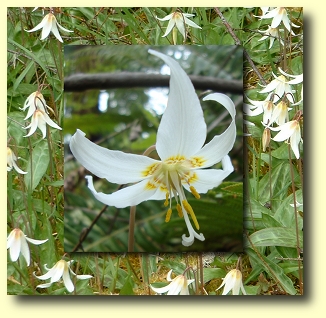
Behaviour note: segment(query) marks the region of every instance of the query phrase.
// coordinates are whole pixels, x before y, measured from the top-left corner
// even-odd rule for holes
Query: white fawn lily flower
[[[26,174],[27,172],[24,171],[19,168],[16,163],[17,159],[21,158],[19,157],[17,158],[16,156],[11,149],[12,148],[7,147],[7,171],[11,171],[13,167],[18,173],[22,174]]]
[[[228,128],[220,135],[215,136],[210,142],[204,145],[206,137],[206,125],[200,103],[189,77],[174,59],[156,51],[150,50],[148,52],[160,58],[171,68],[170,89],[167,107],[163,115],[158,129],[156,143],[156,151],[161,160],[156,160],[145,156],[125,153],[106,149],[95,144],[88,140],[83,132],[79,130],[72,136],[70,143],[70,149],[77,160],[88,170],[100,178],[105,178],[110,182],[121,184],[137,183],[110,194],[104,194],[95,190],[91,176],[86,176],[89,188],[97,200],[105,204],[119,208],[136,205],[147,200],[165,200],[164,206],[169,206],[165,222],[169,222],[172,212],[171,205],[172,196],[176,199],[178,215],[184,218],[190,236],[182,235],[182,245],[187,246],[193,245],[194,237],[201,241],[205,240],[203,233],[198,234],[193,228],[188,216],[190,216],[197,230],[199,230],[199,225],[194,212],[186,198],[184,188],[192,193],[196,198],[200,197],[199,193],[204,193],[220,184],[234,169],[228,154],[232,148],[236,138],[235,107],[231,99],[223,94],[216,93],[206,96],[203,100],[212,100],[220,103],[227,109],[231,116],[232,120]],[[204,169],[212,166],[218,162],[222,162],[222,169]]]
[[[49,240],[48,239],[44,240],[37,240],[29,238],[18,228],[14,228],[10,233],[7,238],[7,249],[9,248],[10,259],[13,261],[17,261],[18,258],[20,254],[21,253],[25,259],[28,267],[30,264],[30,252],[29,247],[27,242],[31,243],[35,245],[39,245],[44,243]]]
[[[30,30],[24,30],[28,32],[33,32],[42,29],[41,40],[43,40],[52,32],[57,39],[61,42],[63,43],[63,41],[59,33],[58,28],[58,27],[62,30],[66,32],[74,32],[63,27],[58,23],[54,14],[50,13],[48,13],[37,26]]]
[[[46,136],[46,124],[47,124],[54,128],[61,130],[62,128],[52,121],[45,111],[40,109],[36,109],[33,114],[31,122],[28,126],[24,127],[26,129],[30,128],[30,130],[28,134],[23,137],[28,137],[32,135],[36,130],[38,127],[41,131],[44,139]]]
[[[19,108],[24,111],[28,108],[28,110],[25,120],[33,115],[36,110],[39,109],[43,111],[45,111],[47,110],[45,109],[50,107],[47,105],[45,100],[43,96],[40,91],[36,91],[29,95],[24,104],[23,108]]]
[[[290,139],[290,144],[294,154],[297,159],[301,158],[300,157],[299,148],[299,142],[302,141],[300,124],[298,120],[293,120],[276,127],[268,127],[272,130],[275,131],[279,131],[279,132],[272,140],[279,142],[284,141]]]
[[[291,26],[299,28],[300,26],[293,24],[295,23],[290,22],[286,9],[283,7],[276,7],[276,8],[270,11],[265,12],[262,16],[257,16],[261,19],[267,19],[271,18],[273,19],[271,25],[272,28],[277,28],[280,24],[282,22],[287,30],[293,34],[294,34],[291,29]]]
[[[188,287],[194,280],[195,279],[186,280],[188,279],[184,275],[180,275],[176,276],[173,280],[171,277],[172,271],[172,269],[168,272],[167,279],[170,283],[167,286],[159,288],[153,287],[151,284],[150,286],[153,291],[159,294],[166,293],[167,291],[167,295],[189,295],[189,291]]]
[[[185,29],[185,24],[186,24],[192,27],[201,29],[201,27],[196,24],[188,18],[194,16],[194,14],[182,13],[177,11],[168,15],[161,19],[157,17],[156,18],[161,21],[169,21],[165,34],[161,37],[166,37],[171,31],[175,26],[176,26],[179,31],[183,36],[185,38],[186,34]]]
[[[68,261],[68,262],[64,260],[59,260],[50,270],[47,266],[47,264],[43,265],[48,272],[45,274],[40,276],[36,276],[34,271],[33,275],[37,278],[43,280],[51,279],[49,283],[41,284],[35,287],[38,288],[48,288],[54,283],[59,281],[62,276],[64,284],[66,288],[69,292],[75,291],[74,290],[74,286],[72,281],[70,275],[71,274],[77,278],[82,280],[91,278],[94,276],[88,275],[76,275],[71,269],[70,267],[71,263],[75,260]]]
[[[277,102],[284,94],[289,101],[289,102],[293,104],[294,102],[291,85],[301,83],[303,80],[303,74],[297,75],[292,75],[288,74],[281,69],[279,67],[279,70],[282,75],[278,76],[278,77],[272,72],[274,78],[264,89],[259,92],[262,93],[268,93],[273,91],[275,93],[273,103]],[[285,76],[295,78],[292,80],[288,81]]]
[[[262,38],[259,39],[258,42],[261,41],[265,40],[269,38],[270,40],[269,50],[270,49],[271,49],[275,40],[275,39],[279,39],[279,32],[278,28],[273,28],[270,26],[269,25],[267,30],[262,32],[263,34]],[[283,45],[283,41],[280,39],[281,44]],[[260,30],[259,32],[261,32]]]
[[[275,122],[279,125],[281,125],[288,121],[288,112],[293,109],[289,107],[288,107],[286,102],[285,102],[282,100],[274,107],[272,115],[269,122],[268,123],[269,126]],[[263,124],[267,124],[266,122],[263,122]]]
[[[222,295],[227,295],[231,290],[232,288],[232,295],[239,295],[240,289],[245,296],[246,292],[243,285],[242,280],[242,274],[240,270],[236,269],[232,269],[226,276],[223,280],[223,282],[220,287],[215,290],[219,289],[225,285]]]
[[[274,108],[274,103],[270,100],[271,94],[269,94],[266,99],[262,101],[258,101],[252,100],[247,97],[246,98],[249,102],[251,105],[244,103],[243,108],[244,113],[248,116],[255,116],[259,115],[263,112],[263,123],[267,124],[270,122]]]

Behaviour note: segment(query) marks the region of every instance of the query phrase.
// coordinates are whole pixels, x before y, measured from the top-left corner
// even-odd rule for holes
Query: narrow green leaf
[[[254,246],[275,246],[296,247],[297,242],[295,230],[294,228],[278,227],[271,227],[269,228],[263,229],[256,232],[251,235],[250,238],[251,241]],[[303,242],[302,232],[300,232],[299,241],[300,246],[302,246]],[[250,243],[246,239],[245,247],[250,247]]]

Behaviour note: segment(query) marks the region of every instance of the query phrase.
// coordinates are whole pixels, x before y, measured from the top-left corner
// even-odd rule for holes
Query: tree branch
[[[111,73],[77,74],[71,75],[65,78],[64,85],[64,90],[67,92],[78,92],[90,89],[106,89],[119,88],[142,87],[169,87],[169,82],[170,76],[155,74],[150,74],[135,72],[122,72],[120,73]],[[214,77],[199,76],[189,75],[190,78],[195,88],[196,89],[209,90],[209,89],[220,92],[225,93],[225,92],[239,94],[243,94],[243,86],[242,81],[218,79]]]

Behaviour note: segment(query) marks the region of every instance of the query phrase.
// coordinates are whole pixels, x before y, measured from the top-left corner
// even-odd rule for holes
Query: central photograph
[[[159,253],[172,252],[243,252],[243,246],[243,91],[243,52],[239,46],[136,46],[114,45],[108,46],[66,46],[64,50],[65,66],[64,94],[65,110],[63,127],[65,144],[64,185],[64,222],[65,252],[110,252],[114,253],[137,252]]]

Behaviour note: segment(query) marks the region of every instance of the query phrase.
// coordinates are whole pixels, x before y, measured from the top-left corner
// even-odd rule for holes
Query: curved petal
[[[121,184],[136,182],[147,178],[141,173],[144,171],[150,166],[159,161],[155,160],[145,156],[132,154],[122,153],[124,152],[110,150],[97,145],[86,138],[84,133],[78,129],[76,133],[72,137],[70,143],[70,149],[77,160],[88,170],[100,178],[106,178],[109,182]]]
[[[59,126],[53,121],[51,119],[45,112],[44,115],[44,119],[47,124],[52,127],[57,129],[61,130],[63,129]]]
[[[178,17],[175,20],[177,28],[179,31],[183,36],[184,39],[186,36],[185,28],[184,26],[184,22],[182,16]]]
[[[192,27],[201,29],[202,28],[195,23],[189,19],[185,17],[185,23],[190,26]]]
[[[14,160],[12,163],[15,170],[19,173],[23,174],[27,174],[28,173],[24,171],[19,168],[15,162]]]
[[[48,283],[41,284],[36,286],[36,288],[47,288],[51,286],[52,284],[52,282]]]
[[[63,43],[63,41],[59,32],[57,26],[56,22],[53,21],[52,25],[51,30],[54,35],[59,41]]]
[[[48,239],[42,240],[37,240],[26,237],[25,237],[27,241],[35,245],[39,245],[45,243],[47,240],[48,242]]]
[[[74,286],[70,277],[69,272],[70,271],[67,270],[63,271],[63,278],[64,284],[66,288],[69,292],[72,292],[74,290]]]
[[[168,35],[171,31],[173,28],[175,24],[175,21],[172,19],[171,19],[168,24],[166,31],[162,37],[164,37]]]
[[[172,270],[173,272],[172,268],[168,273],[167,276],[167,280],[171,282],[173,280],[171,276],[172,274]]]
[[[280,142],[285,140],[291,137],[294,132],[295,126],[296,121],[291,121],[289,122],[288,122],[279,127],[277,127],[281,129],[279,133],[273,138],[271,138],[275,141]]]
[[[150,50],[148,52],[160,58],[171,68],[170,89],[168,104],[160,123],[157,134],[157,142],[156,146],[157,152],[162,160],[176,155],[181,154],[187,157],[192,155],[200,149],[204,143],[206,138],[206,125],[200,103],[192,83],[186,73],[174,59],[156,51]]]
[[[94,187],[92,179],[92,176],[87,176],[85,177],[88,181],[88,187],[91,191],[96,199],[105,204],[110,206],[114,206],[118,208],[125,208],[123,207],[138,205],[138,204],[151,198],[151,197],[155,192],[157,188],[146,187],[149,181],[144,180],[134,185],[126,187],[111,194],[105,194],[101,192],[97,192]]]
[[[88,279],[92,278],[94,276],[90,275],[76,275],[76,278],[81,280]]]
[[[167,294],[168,295],[178,295],[180,292],[182,288],[183,284],[184,277],[181,275],[180,275],[176,277],[170,285],[170,288]]]
[[[50,22],[51,17],[48,17],[46,22],[43,27],[41,35],[41,40],[44,40],[50,33],[52,26],[51,20]]]
[[[28,267],[30,264],[30,252],[29,247],[27,243],[26,239],[23,235],[21,238],[21,253],[24,257],[26,261]]]
[[[165,293],[165,292],[169,291],[171,283],[166,286],[159,288],[153,287],[151,284],[150,286],[153,291],[159,294]]]
[[[227,96],[223,94],[215,93],[216,94],[211,94],[205,97],[204,100],[214,100],[222,104],[229,112],[232,118],[232,120],[228,128],[220,135],[215,136],[213,139],[194,155],[193,157],[199,157],[204,161],[200,168],[209,167],[218,162],[226,155],[228,154],[233,147],[235,140],[236,136],[235,113],[235,107],[231,99]]]
[[[27,32],[33,32],[38,30],[42,28],[43,28],[43,27],[47,22],[47,17],[45,16],[39,24],[32,29],[30,30],[24,30]]]
[[[173,15],[173,13],[172,13],[168,15],[163,18],[158,18],[156,15],[156,19],[160,20],[161,21],[166,21],[171,19]]]
[[[65,28],[62,26],[57,22],[57,26],[62,30],[66,32],[73,32],[73,30],[69,30]]]
[[[21,250],[21,240],[19,239],[14,238],[11,243],[10,250],[9,249],[10,255],[10,259],[13,261],[17,261],[18,258]]]
[[[272,28],[277,28],[281,22],[283,18],[283,15],[281,14],[277,14],[273,19],[271,25]],[[283,21],[284,23],[284,20]],[[286,25],[285,26],[286,28]]]
[[[34,114],[31,121],[30,125],[29,125],[25,128],[30,128],[30,130],[28,134],[23,137],[28,137],[32,135],[36,130],[38,126],[38,119],[35,115],[35,112]]]

